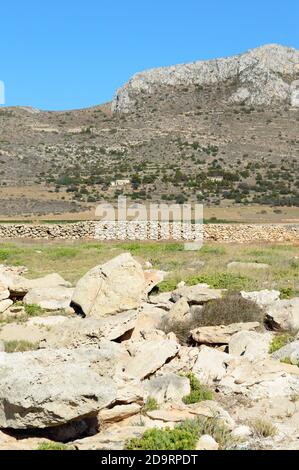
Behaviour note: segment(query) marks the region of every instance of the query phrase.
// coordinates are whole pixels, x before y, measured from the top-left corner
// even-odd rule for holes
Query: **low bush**
[[[65,444],[56,442],[44,442],[39,444],[38,445],[37,450],[40,451],[61,451],[68,450],[68,448]]]
[[[251,427],[253,431],[256,436],[261,438],[274,437],[277,433],[277,428],[270,422],[266,420],[262,419],[256,419],[251,422]]]
[[[272,340],[269,347],[269,354],[271,354],[279,350],[285,346],[293,340],[295,338],[290,334],[277,334],[279,335],[275,335]]]
[[[9,341],[4,341],[5,352],[10,353],[19,352],[23,352],[28,351],[37,350],[39,347],[38,343],[33,343],[28,341],[22,340],[13,340]]]
[[[187,420],[171,429],[170,428],[158,429],[156,428],[147,430],[141,438],[134,438],[128,441],[125,446],[125,449],[130,450],[194,450],[200,437],[206,434],[211,435],[219,445],[220,449],[224,450],[229,448],[235,443],[228,429],[215,418],[199,418],[199,417],[193,420]]]
[[[212,400],[213,398],[213,394],[211,390],[200,382],[193,373],[189,373],[185,375],[188,379],[189,379],[191,391],[189,395],[183,397],[183,402],[186,404],[192,404],[207,400]]]
[[[145,414],[146,412],[153,411],[159,409],[158,403],[157,403],[156,399],[152,397],[148,397],[148,398],[144,405],[142,409],[142,413]]]
[[[186,321],[180,321],[172,319],[169,315],[164,317],[159,326],[159,328],[167,334],[171,332],[175,333],[181,344],[185,345],[190,343],[190,331],[196,328],[204,326],[210,326],[229,325],[234,323],[247,322],[259,322],[263,325],[264,317],[264,312],[255,302],[245,299],[239,294],[233,292],[228,294],[221,299],[214,300],[205,304],[202,309],[195,309],[190,319]]]

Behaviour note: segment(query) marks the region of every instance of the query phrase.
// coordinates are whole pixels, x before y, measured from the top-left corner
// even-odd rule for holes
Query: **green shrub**
[[[42,315],[44,312],[44,311],[39,305],[33,304],[24,304],[25,311],[26,315],[30,317]]]
[[[61,451],[68,450],[68,447],[64,444],[56,442],[44,442],[39,444],[38,445],[37,450],[42,451]]]
[[[148,397],[147,400],[142,409],[142,412],[145,413],[151,411],[153,411],[159,409],[158,403],[157,403],[156,399],[152,397]]]
[[[158,328],[167,334],[171,332],[175,333],[178,339],[182,345],[190,344],[190,331],[201,326],[211,326],[228,325],[241,322],[259,322],[262,324],[264,320],[264,312],[255,302],[245,299],[240,294],[232,293],[228,293],[224,298],[211,301],[205,304],[202,309],[194,310],[190,319],[186,321],[180,321],[172,319],[169,315],[164,317]]]
[[[246,290],[247,285],[251,282],[251,279],[246,276],[225,272],[216,272],[211,274],[207,273],[189,277],[186,281],[187,285],[192,286],[201,283],[205,283],[209,285],[213,288],[220,289],[228,289],[237,291]]]
[[[19,352],[23,352],[27,351],[36,350],[40,347],[38,343],[33,343],[28,341],[22,340],[12,340],[10,341],[4,341],[5,352],[10,353]]]
[[[189,395],[183,397],[183,402],[186,404],[192,404],[207,400],[212,400],[213,398],[213,394],[211,390],[200,382],[193,373],[189,373],[185,375],[189,379],[191,391]]]
[[[208,434],[214,437],[222,450],[229,448],[234,442],[228,429],[215,418],[209,418],[205,419],[199,417],[193,420],[187,420],[171,429],[170,428],[158,429],[150,429],[145,432],[141,438],[134,438],[127,442],[124,449],[131,450],[194,450],[200,437],[203,435]]]
[[[288,334],[278,334],[280,335],[275,335],[272,340],[269,347],[269,354],[271,354],[279,350],[285,346],[293,340],[294,338],[292,335]]]
[[[256,419],[251,422],[251,427],[255,434],[257,436],[261,438],[274,437],[277,433],[277,428],[270,422],[266,420],[262,419]]]

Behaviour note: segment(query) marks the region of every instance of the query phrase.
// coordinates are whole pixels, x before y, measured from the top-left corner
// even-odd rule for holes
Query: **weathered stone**
[[[132,344],[128,349],[130,357],[123,366],[123,371],[125,375],[140,379],[140,380],[148,377],[162,367],[166,361],[176,356],[179,350],[179,345],[175,341],[167,340],[161,340],[157,341],[146,341]]]
[[[231,432],[233,438],[238,439],[245,439],[251,437],[253,433],[251,428],[250,427],[245,425],[240,425],[242,426],[239,426],[234,429],[233,428],[232,434]]]
[[[288,344],[272,354],[272,358],[278,360],[282,360],[289,359],[291,363],[295,365],[299,365],[299,340],[298,340]]]
[[[155,287],[162,282],[167,274],[166,272],[159,270],[149,269],[151,270],[145,270],[144,272],[145,282],[146,284],[145,289],[145,293],[147,294],[151,292],[154,288]]]
[[[59,425],[77,419],[97,414],[102,409],[113,403],[117,395],[117,388],[113,378],[118,350],[118,345],[111,343],[103,343],[100,349],[56,350],[50,350],[8,354],[0,352],[0,427],[17,429],[44,428]]]
[[[215,300],[221,298],[224,291],[219,289],[214,289],[210,288],[207,284],[198,284],[193,286],[183,286],[176,289],[172,294],[172,301],[177,302],[181,297],[185,297],[189,304],[200,304],[205,303],[211,300]]]
[[[190,309],[190,307],[185,297],[181,297],[173,306],[170,310],[167,318],[171,318],[171,320],[178,321],[183,321],[187,320],[191,318]]]
[[[275,290],[263,290],[259,291],[249,292],[241,291],[241,295],[244,299],[253,301],[254,302],[259,306],[262,308],[266,307],[272,304],[280,298],[280,292]]]
[[[104,409],[99,412],[98,417],[100,423],[113,423],[124,420],[129,417],[139,413],[141,409],[141,406],[135,403],[124,405],[118,405],[108,409]]]
[[[239,356],[251,358],[258,358],[262,359],[268,357],[269,348],[272,338],[272,334],[268,332],[269,333],[259,333],[252,331],[241,331],[232,336],[229,342],[229,353],[234,356]]]
[[[113,341],[122,337],[127,333],[130,335],[134,329],[138,316],[137,310],[120,313],[114,316],[99,318],[86,318],[84,319],[79,317],[67,319],[67,322],[60,323],[52,325],[50,332],[46,331],[41,347],[52,348],[76,348],[84,346],[97,346],[102,339]]]
[[[23,300],[25,304],[35,304],[46,310],[58,310],[68,308],[70,304],[74,290],[75,289],[71,288],[60,286],[52,287],[34,288],[29,290],[25,296]]]
[[[125,253],[109,261],[103,265],[95,267],[86,274],[78,282],[73,295],[72,302],[84,315],[89,316],[99,317],[137,308],[141,305],[145,297],[146,284],[144,274],[141,265],[134,260],[130,254]]]
[[[198,379],[204,383],[212,383],[216,381],[220,381],[226,374],[228,364],[231,362],[232,358],[233,357],[228,354],[209,347],[203,346],[200,351],[198,355],[195,363],[192,370]]]
[[[169,310],[173,307],[174,303],[171,301],[171,297],[172,293],[170,292],[164,292],[166,293],[162,293],[155,295],[150,295],[148,301],[149,303],[154,305],[165,310]]]
[[[0,301],[0,314],[4,313],[12,304],[13,306],[13,301],[9,299],[4,300]]]
[[[201,436],[197,443],[196,448],[196,450],[209,451],[215,451],[219,449],[219,445],[212,436],[208,435],[204,435],[202,436]]]
[[[241,331],[247,331],[254,330],[261,325],[257,322],[249,322],[247,323],[237,323],[225,326],[214,326],[200,327],[195,329],[191,332],[191,336],[193,340],[199,344],[213,345],[214,344],[219,345],[224,344],[228,344],[232,336]]]
[[[10,296],[10,292],[6,285],[2,284],[1,282],[0,285],[0,301],[2,301],[8,299]]]
[[[288,300],[279,300],[272,304],[267,308],[266,321],[271,328],[275,330],[286,331],[290,331],[297,332],[299,329],[299,297]]]
[[[138,310],[138,318],[137,318],[134,330],[132,334],[132,340],[137,340],[144,336],[147,332],[153,332],[159,328],[164,317],[165,317],[166,313],[163,309],[157,307],[146,303],[143,303],[141,307]]]
[[[254,400],[262,398],[286,397],[299,393],[299,368],[295,366],[285,364],[269,359],[262,360],[258,359],[254,361],[244,358],[237,362],[231,362],[221,380],[218,384],[218,388],[223,392],[229,394],[234,393],[241,394]]]
[[[43,277],[35,279],[27,279],[23,277],[14,275],[9,278],[10,279],[8,285],[10,291],[15,295],[19,296],[23,296],[29,291],[33,289],[46,289],[60,287],[69,287],[72,285],[63,279],[59,274],[55,273]]]
[[[190,383],[188,378],[169,373],[165,375],[155,377],[145,382],[144,387],[146,396],[150,397],[155,398],[158,403],[171,402],[181,402],[182,398],[190,394]]]

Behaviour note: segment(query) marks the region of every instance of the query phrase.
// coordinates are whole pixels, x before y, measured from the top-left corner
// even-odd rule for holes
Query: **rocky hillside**
[[[282,205],[299,205],[298,153],[299,149],[298,129],[299,111],[294,81],[299,79],[299,51],[281,46],[266,46],[235,57],[153,70],[137,74],[118,92],[112,103],[88,109],[59,112],[46,112],[28,108],[0,108],[0,215],[5,216],[79,212],[103,200],[114,201],[121,192],[134,200],[173,201],[203,201],[207,205],[255,204]],[[116,180],[129,180],[128,184],[119,187],[110,185]]]
[[[86,272],[74,288],[57,273],[35,279],[26,279],[23,267],[0,266],[0,449],[50,449],[106,450],[137,449],[161,450],[289,449],[298,450],[299,350],[299,299],[280,300],[280,291],[234,292],[211,288],[206,284],[187,285],[181,282],[173,291],[157,293],[158,286],[165,273],[144,267],[127,252]]]

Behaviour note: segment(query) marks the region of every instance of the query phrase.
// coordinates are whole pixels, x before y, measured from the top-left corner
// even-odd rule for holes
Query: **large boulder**
[[[241,331],[248,331],[257,329],[260,325],[259,322],[249,322],[247,323],[236,323],[229,325],[199,327],[191,331],[191,337],[195,342],[199,344],[214,345],[223,345],[228,344],[232,336]]]
[[[147,285],[142,267],[138,262],[134,260],[130,254],[126,253],[113,259],[102,265],[97,266],[84,275],[78,282],[72,298],[72,304],[77,311],[84,316],[88,316],[99,317],[137,308],[141,305],[146,296]]]
[[[288,300],[279,300],[272,304],[267,308],[266,315],[266,321],[269,326],[274,330],[287,331],[298,332],[299,328],[299,297]]]
[[[256,303],[259,307],[263,308],[268,306],[279,300],[280,296],[280,292],[276,290],[262,290],[260,291],[255,291],[251,292],[241,291],[241,295],[244,299],[252,301]]]
[[[172,294],[172,301],[177,302],[181,297],[185,297],[187,301],[190,305],[199,305],[207,302],[211,300],[216,300],[222,297],[224,291],[220,289],[214,289],[210,288],[207,284],[196,284],[198,285],[190,286],[182,285],[177,288]]]
[[[99,411],[113,403],[117,396],[117,386],[113,379],[120,346],[114,343],[105,342],[97,349],[84,348],[75,350],[44,350],[21,353],[0,353],[0,427],[18,429],[43,428],[61,425],[70,421],[92,416],[96,416]]]
[[[35,304],[46,310],[53,310],[68,309],[70,305],[74,289],[72,288],[60,286],[50,287],[34,288],[29,290],[25,296],[23,300],[25,304]]]
[[[219,350],[205,346],[202,346],[192,369],[193,372],[199,380],[205,383],[213,384],[216,381],[220,381],[226,374],[228,365],[229,365],[233,358],[228,354]]]
[[[272,354],[272,359],[283,360],[288,359],[291,363],[295,365],[299,365],[299,340],[298,340],[288,344]]]
[[[32,289],[40,289],[63,287],[70,287],[71,285],[69,282],[64,280],[59,274],[55,273],[50,274],[40,278],[32,279],[27,279],[21,276],[14,274],[8,273],[4,273],[4,284],[5,282],[5,278],[8,287],[12,295],[18,297],[22,297],[26,295],[26,293]],[[1,281],[1,275],[0,278]]]
[[[104,339],[112,341],[117,340],[126,334],[130,335],[134,329],[138,318],[138,311],[133,310],[105,318],[87,318],[83,319],[78,317],[67,319],[66,317],[66,322],[55,324],[50,327],[50,331],[45,331],[43,340],[40,345],[44,348],[79,348],[83,346],[97,346]]]
[[[154,377],[147,381],[144,386],[146,396],[151,397],[156,399],[157,403],[172,402],[181,402],[182,398],[190,394],[190,383],[189,378],[170,373],[165,375]]]
[[[254,331],[240,331],[231,337],[229,344],[229,353],[234,356],[240,357],[244,357],[260,359],[266,358],[268,355],[270,344],[272,339],[272,335],[270,332],[262,333],[258,333]]]
[[[163,339],[157,340],[141,341],[137,343],[132,343],[128,348],[129,358],[123,365],[123,373],[127,376],[141,380],[147,378],[158,370],[170,359],[174,358],[177,354],[179,350],[179,346],[177,342],[173,340]]]

